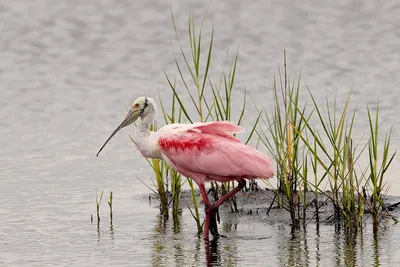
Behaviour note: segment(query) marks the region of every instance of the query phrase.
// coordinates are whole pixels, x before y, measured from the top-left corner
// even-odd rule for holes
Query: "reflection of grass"
[[[156,184],[153,182],[154,187],[156,188],[155,190],[147,185],[143,181],[139,179],[143,183],[159,198],[160,202],[160,210],[163,215],[168,216],[169,205],[168,204],[168,190],[167,185],[164,181],[165,178],[166,180],[166,171],[163,171],[168,167],[164,161],[157,159],[146,159],[150,166],[151,166],[156,177]]]
[[[378,102],[376,109],[375,121],[370,113],[370,111],[368,108],[368,115],[370,130],[370,139],[368,145],[368,150],[370,162],[369,167],[370,173],[368,177],[368,184],[372,192],[371,197],[369,201],[370,211],[372,215],[374,226],[378,225],[378,219],[381,211],[386,210],[382,200],[382,195],[384,192],[384,175],[391,163],[396,153],[389,155],[389,151],[390,145],[392,128],[385,138],[383,146],[383,151],[380,158],[379,151],[379,141],[378,137],[379,133],[378,128],[379,130],[379,104]]]
[[[179,238],[171,238],[171,235],[176,234],[182,234],[181,229],[181,221],[182,217],[180,215],[172,216],[172,221],[165,216],[161,214],[157,215],[157,219],[154,225],[154,229],[153,234],[151,239],[152,245],[152,266],[164,266],[169,259],[169,257],[173,257],[175,261],[178,266],[182,266],[186,265],[181,261],[185,258],[182,256],[184,252],[181,248],[180,241],[185,242],[187,239]],[[179,257],[174,257],[175,253]]]

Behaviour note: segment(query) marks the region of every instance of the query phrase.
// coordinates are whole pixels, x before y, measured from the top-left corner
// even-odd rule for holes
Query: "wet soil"
[[[250,223],[267,223],[271,225],[281,223],[291,224],[292,222],[290,214],[287,209],[288,203],[286,196],[281,193],[277,195],[274,190],[256,185],[251,188],[246,188],[235,195],[237,209],[234,207],[232,199],[221,205],[219,209],[219,215],[224,221],[235,220],[237,216],[241,216],[241,222]],[[334,208],[332,202],[327,195],[331,195],[331,192],[321,193],[318,194],[318,201],[316,201],[314,192],[309,191],[306,195],[307,207],[304,211],[303,205],[297,203],[302,200],[298,199],[296,205],[296,211],[305,224],[313,223],[332,224],[340,223],[335,217]],[[400,218],[400,197],[396,196],[385,196],[384,201],[387,212],[382,212],[381,219],[394,222],[393,218]],[[188,207],[193,208],[192,198],[190,189],[182,192],[180,203],[181,208],[186,209]],[[364,209],[364,224],[372,219],[368,209]],[[158,199],[153,193],[148,197],[154,205],[158,205]],[[208,195],[211,202],[214,202],[213,193],[210,189]],[[203,212],[204,206],[201,201],[199,208]],[[318,203],[318,219],[316,215],[316,203]],[[195,190],[197,198],[200,194],[199,190]]]

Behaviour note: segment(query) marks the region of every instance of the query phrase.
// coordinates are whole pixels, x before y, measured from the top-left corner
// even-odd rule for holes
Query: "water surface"
[[[0,2],[0,148],[0,265],[9,266],[122,266],[134,264],[148,266],[203,265],[206,261],[204,246],[194,233],[195,225],[188,211],[183,211],[179,233],[174,233],[171,218],[163,228],[157,208],[148,204],[143,196],[150,192],[136,177],[150,181],[151,171],[127,137],[134,129],[125,129],[113,139],[99,158],[94,157],[98,148],[125,115],[127,106],[138,96],[160,92],[163,97],[170,97],[162,67],[171,75],[176,73],[171,45],[174,35],[169,9],[171,4],[182,37],[186,32],[188,14],[192,9],[198,23],[208,6],[209,1],[133,1],[89,0],[83,1],[17,0]],[[368,2],[359,0],[333,1],[236,1],[212,2],[205,28],[205,38],[209,35],[212,22],[215,26],[214,59],[216,72],[220,69],[228,48],[233,52],[240,48],[234,105],[241,105],[241,96],[246,88],[260,106],[268,107],[271,100],[272,80],[282,62],[283,49],[287,49],[289,71],[293,77],[302,71],[303,85],[307,84],[318,99],[324,99],[327,89],[330,95],[337,89],[339,102],[343,102],[349,88],[353,89],[354,102],[360,110],[354,137],[367,134],[365,107],[380,99],[384,132],[393,124],[393,150],[398,149],[399,100],[398,87],[400,83],[399,20],[400,5],[396,1]],[[224,266],[245,265],[264,266],[267,261],[272,266],[379,266],[398,261],[396,240],[400,237],[395,225],[377,237],[368,233],[350,240],[329,226],[320,227],[319,234],[312,228],[306,233],[291,235],[287,226],[261,223],[241,223],[240,217],[232,230],[226,217],[222,230],[229,238],[220,240],[209,259]],[[107,202],[103,200],[100,230],[90,222],[90,215],[95,213],[95,189],[114,192],[114,229],[109,230]],[[397,171],[399,164],[396,159],[388,173],[391,194],[400,194]],[[250,107],[245,126],[250,127],[255,113]]]

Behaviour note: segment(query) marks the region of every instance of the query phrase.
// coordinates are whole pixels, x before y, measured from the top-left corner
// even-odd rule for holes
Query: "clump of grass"
[[[168,193],[167,187],[165,182],[164,184],[164,175],[166,168],[166,164],[162,161],[158,159],[153,159],[151,160],[151,164],[153,167],[154,172],[156,176],[156,182],[157,194],[160,200],[161,205],[160,209],[163,214],[168,215],[168,198],[167,191]]]
[[[148,163],[152,168],[155,175],[156,184],[153,180],[153,183],[154,189],[149,186],[141,180],[139,179],[142,183],[146,185],[159,199],[160,201],[160,211],[162,215],[168,216],[169,212],[169,207],[168,194],[167,185],[164,180],[165,178],[166,180],[166,168],[168,167],[164,161],[157,159],[146,159]]]
[[[367,145],[370,165],[366,168],[359,167],[358,160],[366,150],[364,146],[359,152],[359,143],[354,148],[352,134],[357,110],[350,111],[350,91],[342,108],[338,108],[336,95],[332,98],[326,94],[325,106],[318,102],[307,87],[312,106],[299,105],[300,82],[290,84],[286,67],[286,54],[284,50],[284,78],[280,80],[280,90],[278,90],[276,79],[273,84],[273,93],[274,105],[271,112],[266,112],[262,119],[268,128],[266,132],[257,131],[260,140],[268,149],[276,161],[278,183],[274,200],[289,212],[294,226],[299,226],[301,219],[306,225],[307,193],[309,189],[313,192],[315,208],[315,219],[319,222],[320,195],[324,195],[334,207],[334,213],[332,217],[338,222],[342,222],[348,227],[357,229],[362,226],[365,208],[371,213],[374,225],[378,224],[380,214],[386,211],[382,199],[384,192],[384,175],[396,154],[389,155],[391,131],[385,137],[382,155],[378,156],[378,104],[375,118],[372,117],[368,108],[368,116],[370,137]],[[320,184],[328,184],[330,191],[322,190]],[[368,198],[365,188],[369,189],[372,196]],[[311,174],[314,178],[309,180]],[[280,199],[281,194],[284,198]]]
[[[287,76],[286,63],[286,53],[284,50],[284,79],[280,78],[280,91],[278,88],[277,82],[274,78],[273,87],[273,94],[274,104],[271,112],[265,111],[265,118],[262,119],[266,124],[269,130],[259,134],[261,141],[268,149],[271,155],[273,155],[277,165],[277,172],[278,184],[276,192],[278,197],[277,201],[279,205],[289,211],[293,226],[299,226],[301,216],[299,207],[301,203],[306,207],[307,176],[308,172],[307,153],[303,148],[301,142],[300,135],[305,128],[305,125],[309,118],[300,116],[298,110],[305,111],[306,104],[300,110],[299,103],[300,80],[291,84]],[[279,194],[284,194],[285,200],[279,201]],[[303,214],[306,212],[304,208]]]
[[[336,96],[334,97],[333,112],[327,97],[326,102],[327,114],[327,118],[324,118],[319,104],[316,101],[313,95],[308,91],[314,105],[314,110],[317,115],[318,121],[321,125],[323,130],[323,136],[308,123],[307,128],[315,143],[313,147],[311,142],[302,135],[301,136],[305,144],[309,149],[314,158],[322,168],[323,172],[322,179],[314,186],[318,186],[327,177],[332,194],[328,196],[331,200],[334,207],[334,218],[340,220],[341,216],[344,216],[347,222],[351,223],[355,210],[354,196],[356,192],[353,179],[354,175],[353,160],[349,161],[352,157],[350,146],[351,142],[351,135],[353,127],[355,115],[355,109],[349,118],[348,113],[350,94],[348,96],[342,111],[338,117],[336,102]],[[324,143],[324,138],[329,140],[328,144]],[[324,161],[323,158],[328,158],[327,165]],[[299,114],[304,117],[304,111]]]
[[[338,108],[336,95],[332,98],[327,95],[325,105],[318,103],[309,89],[307,88],[312,104],[310,112],[305,106],[299,106],[299,98],[300,84],[290,86],[288,80],[286,72],[286,56],[284,52],[285,71],[284,84],[281,79],[280,95],[277,90],[276,81],[274,81],[274,106],[272,112],[266,115],[265,121],[269,130],[269,135],[265,133],[259,133],[260,138],[274,157],[277,163],[277,173],[278,181],[277,194],[282,193],[285,197],[285,201],[280,202],[278,196],[278,203],[290,212],[293,225],[298,225],[301,217],[306,224],[307,192],[309,188],[313,191],[315,207],[315,214],[317,222],[319,221],[319,198],[322,193],[334,207],[333,219],[342,222],[348,227],[357,229],[362,226],[365,208],[369,210],[372,216],[374,225],[378,223],[378,217],[385,210],[382,199],[384,192],[383,176],[396,154],[389,155],[391,131],[386,135],[381,158],[378,165],[378,105],[375,119],[372,118],[368,108],[368,116],[370,132],[370,138],[368,143],[369,169],[369,176],[365,168],[355,168],[359,165],[358,160],[365,151],[365,147],[358,151],[358,145],[353,147],[352,134],[357,110],[350,111],[350,91],[342,108]],[[322,183],[328,184],[330,192],[320,189]],[[371,196],[368,200],[364,188],[370,188]],[[314,180],[309,180],[309,173],[314,176]],[[301,205],[303,209],[303,214],[299,214]],[[361,169],[361,173],[355,170]]]
[[[330,187],[331,195],[324,191],[322,193],[329,198],[334,208],[334,219],[337,221],[343,220],[347,226],[357,228],[362,220],[359,216],[361,213],[356,212],[362,209],[359,205],[357,208],[355,199],[360,196],[358,187],[362,182],[362,177],[357,175],[354,168],[356,161],[354,158],[355,150],[352,150],[352,141],[351,137],[356,111],[349,113],[349,108],[350,92],[347,98],[343,108],[340,114],[337,114],[336,95],[333,100],[333,112],[327,97],[326,100],[327,118],[324,117],[321,109],[321,105],[317,102],[309,89],[309,94],[313,104],[313,110],[317,117],[317,121],[322,129],[322,132],[317,131],[314,126],[309,123],[309,119],[306,120],[306,131],[312,138],[307,138],[294,124],[293,127],[298,133],[303,142],[308,149],[310,154],[315,180],[311,185],[314,189],[316,208],[316,212],[318,212],[318,193],[321,183],[326,180]],[[307,116],[304,111],[298,109],[299,114],[303,119]],[[322,173],[318,173],[318,166],[322,168]],[[358,204],[363,204],[359,201]],[[320,214],[317,214],[318,219]]]
[[[172,200],[171,198],[172,204],[173,216],[177,216],[178,215],[180,210],[179,205],[182,192],[182,188],[181,175],[174,170],[168,166],[168,170],[167,177],[169,173],[170,174],[171,180],[171,188]]]
[[[396,153],[394,152],[390,157],[389,153],[392,129],[386,134],[383,146],[383,150],[380,158],[379,153],[379,115],[379,101],[376,107],[376,113],[374,121],[369,108],[368,109],[368,114],[370,133],[370,139],[368,144],[369,164],[369,173],[370,171],[368,182],[370,186],[372,192],[371,197],[369,201],[370,209],[374,226],[377,227],[379,220],[379,216],[382,211],[387,212],[384,204],[382,199],[382,195],[384,191],[384,175],[393,160]]]

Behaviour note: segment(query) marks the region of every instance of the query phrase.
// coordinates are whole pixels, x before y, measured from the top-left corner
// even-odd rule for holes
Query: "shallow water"
[[[125,115],[125,109],[137,96],[160,91],[162,96],[170,95],[162,68],[172,75],[175,71],[170,41],[174,36],[169,7],[173,9],[181,34],[185,34],[189,10],[193,10],[199,22],[209,1],[130,1],[90,0],[82,1],[18,0],[0,2],[0,148],[0,266],[17,266],[81,265],[88,266],[142,265],[147,266],[203,265],[207,260],[203,244],[194,234],[195,225],[188,211],[184,209],[179,233],[174,233],[171,218],[163,228],[156,208],[148,205],[142,197],[150,192],[136,177],[149,181],[151,173],[145,161],[133,147],[127,136],[133,129],[125,130],[114,138],[99,158],[94,157],[98,148]],[[239,106],[245,86],[258,105],[269,107],[273,75],[282,63],[282,50],[287,49],[290,74],[297,75],[302,68],[302,78],[319,100],[325,98],[326,86],[330,95],[337,87],[339,103],[343,101],[349,88],[353,88],[355,103],[360,110],[355,136],[366,134],[365,105],[373,105],[379,96],[384,132],[393,124],[393,151],[400,146],[398,131],[399,95],[397,86],[400,82],[399,21],[400,4],[395,1],[375,2],[356,1],[324,2],[311,0],[303,3],[288,1],[240,1],[212,2],[204,35],[210,33],[211,21],[215,26],[214,61],[223,62],[227,48],[234,52],[240,46],[239,64],[234,95]],[[291,235],[287,226],[252,222],[242,218],[235,218],[236,223],[228,223],[232,218],[226,217],[220,227],[229,237],[221,240],[208,260],[228,266],[249,264],[263,266],[267,261],[270,266],[378,266],[399,261],[397,240],[400,236],[395,225],[376,236],[368,233],[353,240],[334,232],[334,226],[321,226],[319,236],[312,227],[307,233]],[[95,189],[104,190],[100,230],[90,222],[90,215],[95,213]],[[396,159],[388,173],[391,194],[400,195],[400,184],[396,176],[399,163]],[[109,231],[107,199],[109,190],[114,192],[114,231]],[[253,112],[250,108],[246,126],[250,126]]]

